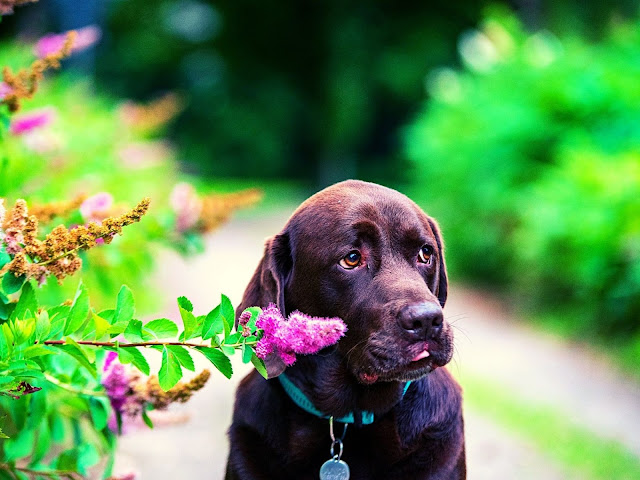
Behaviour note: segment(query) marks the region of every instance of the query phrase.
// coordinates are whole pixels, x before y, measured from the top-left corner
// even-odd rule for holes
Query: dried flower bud
[[[95,25],[89,25],[75,30],[77,34],[71,48],[71,52],[76,52],[84,50],[90,47],[98,42],[102,35],[101,29]],[[61,50],[65,44],[67,33],[61,34],[49,34],[39,39],[35,47],[36,55],[40,58],[44,58]]]
[[[15,112],[19,110],[21,100],[32,98],[36,91],[46,69],[56,69],[60,67],[60,61],[70,55],[76,36],[75,32],[72,31],[67,33],[65,42],[59,51],[50,54],[41,59],[34,61],[28,69],[23,69],[15,73],[8,67],[5,67],[2,74],[4,87],[2,90],[3,96],[0,102],[6,104],[10,112]],[[0,0],[0,13],[7,8],[7,1],[10,9],[17,2],[11,0]]]
[[[149,207],[149,198],[142,200],[133,210],[118,217],[106,218],[101,225],[92,222],[85,226],[79,226],[69,229],[63,225],[56,226],[42,241],[37,239],[38,223],[36,216],[28,216],[26,202],[19,199],[4,220],[3,227],[5,234],[4,242],[6,251],[14,256],[13,260],[1,268],[0,274],[10,271],[17,275],[25,275],[29,278],[36,278],[41,283],[45,275],[54,275],[59,281],[79,270],[82,264],[77,252],[97,246],[99,239],[109,244],[114,236],[122,232],[122,228],[140,220]],[[33,261],[28,263],[27,256]]]

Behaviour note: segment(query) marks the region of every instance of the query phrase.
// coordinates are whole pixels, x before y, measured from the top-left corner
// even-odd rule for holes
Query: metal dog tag
[[[320,480],[349,480],[350,476],[350,471],[348,465],[343,461],[336,458],[332,458],[323,464],[320,470]]]

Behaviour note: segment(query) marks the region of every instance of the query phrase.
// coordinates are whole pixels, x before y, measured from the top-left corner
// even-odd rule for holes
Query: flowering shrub
[[[90,94],[76,82],[48,82],[43,73],[59,66],[61,59],[93,40],[82,31],[43,39],[36,50],[42,58],[32,61],[30,68],[14,68],[21,60],[26,64],[32,50],[20,45],[0,48],[0,61],[13,66],[4,69],[0,92],[0,301],[0,478],[81,478],[98,475],[109,478],[117,433],[129,423],[140,419],[151,425],[147,412],[186,400],[207,382],[208,370],[182,383],[183,369],[195,370],[192,354],[204,355],[223,376],[230,377],[232,372],[228,356],[238,349],[263,372],[262,363],[253,352],[257,331],[246,337],[233,331],[234,310],[227,297],[207,315],[195,315],[191,303],[183,296],[179,300],[182,327],[164,317],[144,323],[138,319],[133,290],[126,286],[113,288],[123,280],[142,291],[143,277],[154,264],[150,248],[138,248],[144,242],[164,243],[188,254],[201,248],[201,236],[217,227],[237,208],[257,202],[258,191],[199,195],[192,189],[192,201],[199,205],[198,214],[186,228],[177,225],[184,206],[163,204],[172,189],[177,170],[170,147],[153,148],[162,141],[153,138],[171,116],[170,109],[161,121],[134,128],[144,115],[123,121],[113,103]],[[151,375],[147,352],[162,357],[157,375]],[[149,214],[149,199],[134,198],[140,191],[160,200]],[[0,6],[3,15],[22,2],[6,0]],[[123,229],[145,217],[143,221],[121,238]],[[81,283],[70,282],[68,277],[82,272]]]
[[[209,372],[205,370],[186,383],[180,383],[184,369],[194,371],[193,352],[202,355],[227,378],[232,376],[232,368],[228,356],[241,349],[244,362],[252,361],[264,375],[265,368],[252,349],[261,333],[255,327],[245,336],[240,332],[233,332],[234,310],[228,298],[223,296],[221,304],[206,315],[195,315],[190,301],[184,297],[178,299],[183,326],[164,318],[143,322],[135,318],[135,304],[130,288],[122,286],[113,308],[97,312],[91,305],[86,287],[80,282],[73,302],[49,307],[40,304],[36,290],[29,280],[18,287],[6,270],[2,283],[4,310],[0,336],[0,409],[3,413],[0,428],[1,445],[0,470],[43,476],[77,473],[84,475],[105,456],[113,455],[115,434],[138,418],[152,426],[146,411],[165,408],[172,402],[184,402],[208,380]],[[146,356],[155,350],[162,357],[157,376],[147,377],[151,371]],[[110,468],[102,466],[105,476],[110,475]],[[18,296],[17,301],[8,301],[8,295]]]
[[[62,75],[51,81],[42,74],[36,86],[38,94],[28,98],[4,97],[2,102],[7,109],[13,102],[21,105],[20,111],[3,120],[10,125],[0,133],[5,154],[0,160],[0,198],[6,198],[5,205],[8,209],[20,197],[29,202],[31,214],[42,205],[49,209],[47,222],[55,220],[71,227],[122,215],[143,196],[154,198],[153,206],[145,221],[125,236],[115,238],[111,249],[97,248],[81,252],[83,281],[87,286],[97,307],[107,307],[112,293],[123,283],[129,284],[141,308],[146,310],[155,305],[153,292],[146,288],[142,279],[153,270],[158,246],[174,249],[183,254],[197,253],[203,250],[203,236],[227,220],[234,210],[254,204],[260,199],[260,192],[254,189],[228,194],[211,192],[211,187],[201,182],[196,189],[193,181],[178,172],[175,149],[161,135],[166,126],[181,110],[183,101],[174,94],[168,93],[145,104],[117,101],[98,95],[82,82]],[[10,65],[14,76],[30,70],[21,67],[32,63],[34,51],[28,44],[0,45],[0,64]],[[76,285],[72,282],[59,283],[54,280],[42,284],[41,297],[45,303],[73,295]],[[189,190],[188,202],[174,201],[174,191]],[[77,205],[61,205],[72,200],[81,202]],[[55,170],[55,181],[49,180]],[[6,82],[0,84],[11,91]]]

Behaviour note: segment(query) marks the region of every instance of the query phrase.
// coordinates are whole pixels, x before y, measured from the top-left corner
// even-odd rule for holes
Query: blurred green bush
[[[640,125],[640,24],[616,23],[602,41],[593,44],[578,38],[559,38],[544,30],[528,35],[514,17],[495,11],[478,29],[464,34],[458,43],[464,70],[440,69],[428,75],[428,88],[432,97],[406,132],[406,149],[411,160],[410,191],[441,222],[448,245],[448,260],[453,271],[481,285],[504,285],[539,312],[552,312],[562,329],[585,338],[595,333],[609,339],[634,337],[640,353]]]
[[[179,172],[175,149],[163,137],[169,122],[180,108],[180,100],[171,94],[145,105],[120,101],[97,93],[91,83],[68,74],[60,74],[54,80],[41,82],[34,98],[23,102],[21,110],[12,117],[10,131],[0,139],[0,197],[8,210],[17,199],[25,199],[30,206],[69,201],[81,195],[89,197],[102,192],[113,199],[113,204],[103,207],[116,216],[132,208],[144,197],[151,197],[150,214],[135,228],[129,228],[124,236],[116,236],[108,249],[101,246],[81,252],[83,283],[92,291],[92,301],[96,308],[106,308],[123,282],[131,285],[142,312],[164,308],[164,303],[158,302],[157,293],[148,283],[148,275],[159,262],[157,247],[159,243],[185,254],[203,251],[202,234],[218,226],[236,209],[254,203],[260,197],[256,191],[239,192],[235,194],[214,194],[212,182],[196,181],[199,190],[210,193],[205,197],[198,197],[194,188],[182,182],[190,179]],[[33,58],[32,46],[18,43],[0,44],[0,65],[6,65],[15,70],[29,65]],[[79,279],[67,278],[60,282],[51,277],[41,287],[39,295],[44,304],[56,303],[61,298],[72,298]],[[59,224],[74,225],[88,223],[77,207],[63,216],[54,217],[42,234]],[[33,126],[33,118],[45,118],[42,125]],[[28,125],[22,132],[13,128],[22,122]],[[180,222],[186,214],[190,223],[181,227]]]

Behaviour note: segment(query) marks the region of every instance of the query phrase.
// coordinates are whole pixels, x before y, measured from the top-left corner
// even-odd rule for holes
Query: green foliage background
[[[448,243],[450,264],[458,274],[484,286],[500,285],[518,294],[522,303],[540,312],[550,312],[558,327],[574,336],[631,342],[629,360],[640,352],[640,137],[640,49],[640,24],[623,22],[613,25],[605,38],[593,44],[572,36],[557,37],[547,32],[528,34],[514,17],[497,12],[484,21],[479,30],[467,36],[467,47],[475,53],[462,70],[442,69],[429,76],[430,100],[407,131],[406,148],[413,163],[410,192],[441,221]]]

